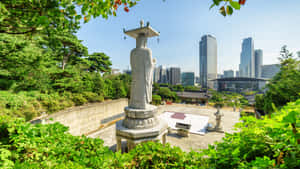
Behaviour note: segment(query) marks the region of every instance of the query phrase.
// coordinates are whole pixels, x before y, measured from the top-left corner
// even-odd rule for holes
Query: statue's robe
[[[152,100],[152,90],[153,72],[155,64],[152,59],[152,53],[150,49],[146,48],[136,48],[132,50],[130,60],[132,77],[131,88],[130,105],[128,105],[132,108],[141,109],[146,109],[149,104]]]

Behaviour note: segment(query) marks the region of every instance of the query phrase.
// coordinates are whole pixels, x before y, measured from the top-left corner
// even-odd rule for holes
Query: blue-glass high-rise
[[[255,65],[254,48],[254,42],[252,38],[250,37],[245,39],[244,39],[242,43],[242,51],[240,57],[239,73],[239,77],[255,77]]]
[[[203,36],[202,37],[199,46],[200,53],[199,66],[200,64],[199,69],[200,85],[204,88],[212,88],[214,87],[212,79],[213,80],[217,78],[217,43],[216,38],[210,35],[205,35]]]

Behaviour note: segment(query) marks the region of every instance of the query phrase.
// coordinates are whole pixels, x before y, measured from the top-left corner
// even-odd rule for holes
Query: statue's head
[[[140,33],[142,34],[139,34],[136,40],[136,48],[146,48],[147,44],[147,38],[145,34],[144,33]]]

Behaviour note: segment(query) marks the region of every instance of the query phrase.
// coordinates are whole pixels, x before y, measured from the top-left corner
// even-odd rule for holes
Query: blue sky
[[[228,69],[238,69],[238,65],[240,61],[241,43],[243,38],[250,37],[254,37],[254,44],[255,48],[263,49],[264,55],[263,60],[264,64],[270,64],[277,63],[280,49],[283,45],[287,45],[291,52],[300,51],[300,0],[247,0],[246,5],[241,10],[236,12],[231,16],[225,18],[219,13],[217,7],[209,10],[212,0],[167,0],[164,2],[161,0],[140,0],[140,2],[127,13],[121,8],[118,9],[117,17],[111,17],[107,20],[100,18],[93,19],[88,24],[83,24],[77,35],[89,49],[89,53],[96,52],[103,52],[110,56],[114,67],[123,70],[129,67],[129,57],[130,52],[135,46],[135,40],[128,37],[124,40],[123,28],[130,29],[138,27],[140,20],[149,21],[151,26],[161,32],[159,44],[156,37],[148,40],[148,47],[152,49],[153,57],[156,57],[158,65],[175,66],[181,67],[182,71],[194,71],[198,76],[199,68],[199,39],[205,34],[210,34],[216,37],[218,45],[218,72],[220,73]]]

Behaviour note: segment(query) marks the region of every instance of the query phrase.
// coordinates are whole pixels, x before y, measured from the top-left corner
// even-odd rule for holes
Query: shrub
[[[102,96],[97,95],[96,93],[88,92],[83,92],[82,94],[84,98],[86,98],[88,102],[100,102],[104,100],[104,97]]]
[[[160,105],[161,104],[161,100],[162,100],[160,96],[158,95],[152,95],[152,104],[156,105]]]
[[[88,102],[89,101],[85,98],[84,97],[82,94],[73,94],[73,95],[72,99],[76,106],[79,106],[84,104]]]
[[[4,79],[0,79],[0,90],[9,90],[12,86],[14,83],[14,81],[12,80]]]
[[[67,132],[68,128],[58,123],[43,125],[39,124],[35,125],[28,123],[21,119],[10,119],[7,117],[0,117],[0,168],[51,168],[107,168],[111,166],[113,154],[108,148],[103,146],[103,141],[99,139],[94,139],[83,136],[73,136]]]

